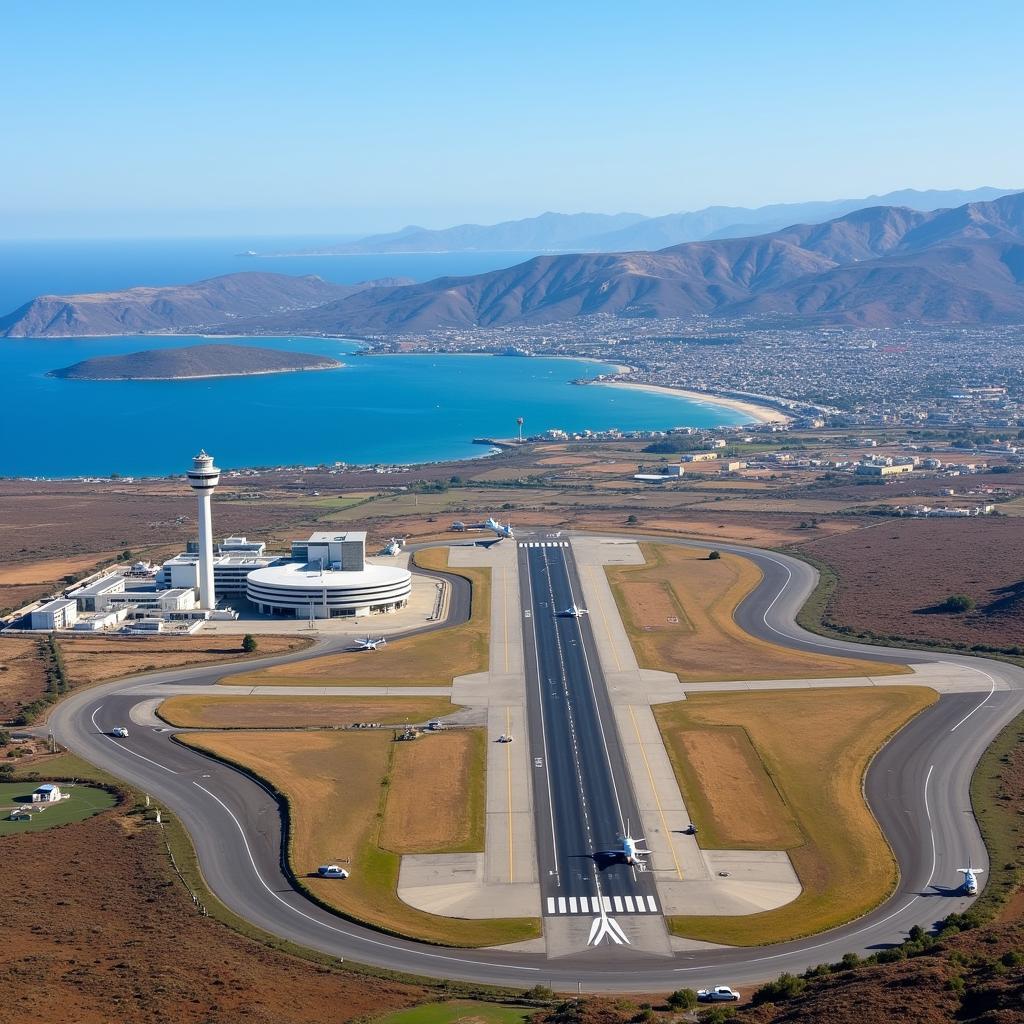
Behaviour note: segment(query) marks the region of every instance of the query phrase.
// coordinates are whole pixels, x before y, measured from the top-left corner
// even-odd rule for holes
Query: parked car
[[[344,879],[349,877],[349,872],[338,865],[333,864],[319,866],[317,870],[320,877],[333,878],[340,878]]]
[[[111,734],[113,737],[120,738],[127,738],[129,734],[127,728],[120,726],[112,728]]]
[[[713,988],[698,990],[697,995],[698,1000],[702,1002],[737,1001],[741,998],[740,993],[728,986],[717,986]]]

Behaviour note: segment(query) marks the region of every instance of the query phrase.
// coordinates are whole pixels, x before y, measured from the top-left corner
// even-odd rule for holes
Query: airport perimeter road
[[[49,718],[57,740],[100,767],[146,791],[178,815],[192,835],[205,879],[215,894],[234,912],[275,935],[334,955],[403,972],[525,987],[542,982],[563,990],[651,991],[716,984],[748,985],[786,971],[798,972],[816,963],[838,960],[846,952],[867,953],[903,940],[912,925],[926,926],[971,902],[952,890],[966,855],[982,867],[987,863],[970,807],[968,783],[979,756],[994,737],[1024,706],[1024,672],[1012,665],[987,660],[848,644],[808,634],[792,620],[816,579],[812,568],[788,556],[734,546],[716,545],[751,558],[763,568],[764,580],[738,609],[737,620],[754,635],[790,646],[878,660],[946,663],[954,675],[978,690],[945,695],[895,736],[873,761],[865,783],[869,801],[892,844],[901,869],[901,885],[886,903],[858,921],[818,936],[765,948],[690,950],[667,956],[646,955],[634,946],[604,945],[562,958],[499,950],[451,950],[395,939],[327,913],[296,891],[284,865],[280,814],[275,800],[261,785],[239,772],[173,742],[170,730],[133,726],[128,740],[113,740],[108,730],[128,721],[131,707],[159,695],[165,683],[208,683],[228,673],[251,670],[271,661],[164,672],[102,685],[67,697]],[[297,663],[337,647],[336,640],[272,661]],[[142,913],[141,908],[125,907],[125,913]]]
[[[630,826],[639,829],[640,817],[614,722],[588,618],[564,613],[578,603],[580,588],[570,575],[572,553],[567,540],[519,541],[520,588],[523,607],[531,752],[535,773],[535,802],[542,904],[544,916],[584,915],[588,927],[601,911],[615,916],[660,914],[654,882],[641,865],[631,865],[615,854]],[[631,941],[616,922],[605,939],[619,944]]]

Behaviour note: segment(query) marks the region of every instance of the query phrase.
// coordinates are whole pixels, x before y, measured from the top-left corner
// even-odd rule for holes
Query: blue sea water
[[[93,356],[197,344],[202,338],[128,337],[63,340],[0,340],[0,476],[144,475],[178,472],[198,447],[207,447],[223,466],[291,465],[340,460],[351,463],[405,463],[477,456],[487,451],[470,443],[474,436],[512,436],[517,416],[523,416],[528,434],[548,429],[663,428],[678,425],[707,426],[739,422],[737,414],[717,406],[622,389],[570,386],[572,380],[608,372],[611,367],[566,359],[412,355],[372,357],[357,355],[358,343],[337,340],[280,338],[246,339],[246,344],[336,355],[347,364],[335,371],[190,381],[86,382],[48,377],[47,372]],[[530,258],[530,253],[452,253],[335,257],[314,256],[253,258],[238,253],[310,249],[325,240],[307,238],[0,242],[0,316],[39,294],[63,294],[189,282],[213,275],[251,269],[320,276],[332,281],[351,282],[386,276],[405,276],[419,280],[493,270]]]

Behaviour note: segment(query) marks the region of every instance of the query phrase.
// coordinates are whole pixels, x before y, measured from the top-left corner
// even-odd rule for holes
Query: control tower
[[[216,601],[214,586],[211,506],[211,499],[214,489],[219,485],[220,469],[214,466],[212,457],[202,450],[193,458],[193,466],[187,473],[189,484],[198,493],[198,537],[199,559],[198,568],[199,600],[200,608],[211,609],[215,607]]]

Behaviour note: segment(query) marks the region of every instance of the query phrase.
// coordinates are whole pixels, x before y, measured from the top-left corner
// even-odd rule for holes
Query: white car
[[[735,1001],[740,1000],[741,996],[739,992],[727,986],[717,986],[713,988],[698,990],[697,995],[698,1000],[702,1002]]]
[[[349,872],[338,865],[333,864],[319,866],[317,870],[320,877],[333,878],[339,878],[344,879],[349,877]]]
[[[127,738],[129,734],[127,728],[118,725],[111,730],[111,736],[118,738]]]

